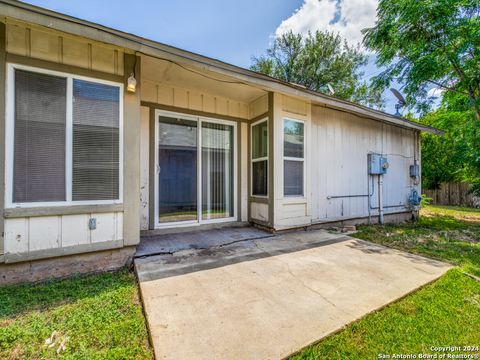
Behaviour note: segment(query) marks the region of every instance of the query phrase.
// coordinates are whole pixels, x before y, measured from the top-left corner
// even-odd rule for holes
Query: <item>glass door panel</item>
[[[197,163],[198,156],[197,133],[198,129],[196,121],[170,117],[160,116],[158,127],[158,215],[158,222],[162,223],[184,221],[193,221],[198,220]]]
[[[202,157],[201,161],[202,191],[202,220],[229,218],[234,216],[233,208],[234,204],[233,194],[234,194],[233,164],[234,156],[233,146],[234,140],[234,131],[233,126],[203,121],[201,131]]]

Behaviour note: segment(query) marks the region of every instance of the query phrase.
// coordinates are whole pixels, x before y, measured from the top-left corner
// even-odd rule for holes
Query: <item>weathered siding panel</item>
[[[368,216],[368,197],[349,197],[331,198],[334,197],[352,195],[367,195],[369,190],[372,194],[372,207],[378,207],[378,177],[367,177],[367,154],[371,152],[383,154],[387,157],[390,166],[384,178],[383,201],[386,213],[404,211],[412,188],[420,189],[419,185],[414,185],[409,176],[409,166],[414,163],[415,132],[410,130],[362,118],[346,113],[314,105],[312,116],[313,121],[312,140],[314,145],[312,164],[313,187],[312,198],[313,202],[312,213],[312,222],[330,221]],[[370,214],[374,215],[379,213],[375,208]]]
[[[313,183],[311,176],[311,150],[312,146],[311,105],[309,102],[275,93],[274,96],[274,131],[273,135],[275,160],[274,161],[274,199],[275,197],[274,220],[275,228],[279,229],[309,224],[311,221],[311,187]],[[284,197],[284,163],[283,156],[284,152],[283,143],[283,123],[285,118],[304,121],[304,159],[305,163],[304,170],[304,197]]]
[[[149,172],[150,156],[149,154],[150,150],[150,110],[146,107],[142,107],[141,111],[140,154],[140,226],[141,230],[149,230],[149,178],[150,170]]]
[[[110,213],[88,213],[75,215],[43,216],[5,219],[5,254],[26,255],[36,252],[44,252],[40,257],[48,256],[48,249],[56,250],[66,248],[81,247],[85,245],[123,240],[123,212],[114,212]],[[76,36],[10,19],[6,19],[6,49],[7,53],[60,64],[114,75],[124,75],[124,53],[123,49]],[[94,216],[97,220],[97,230],[88,229],[88,220]]]
[[[268,205],[263,203],[251,202],[250,207],[250,215],[253,219],[262,221],[263,222],[268,222]]]
[[[113,213],[106,213],[74,215],[48,216],[21,218],[5,219],[5,254],[11,254],[27,253],[41,250],[65,248],[79,245],[119,240],[123,239],[123,212],[115,212]],[[89,218],[97,218],[97,228],[94,230],[89,230]]]
[[[122,49],[111,46],[68,34],[31,25],[10,19],[7,19],[6,36],[6,45],[8,53],[69,65],[116,75],[124,75],[124,67],[123,63],[124,55]]]
[[[249,126],[245,123],[241,123],[239,128],[241,141],[240,146],[240,185],[240,212],[239,216],[241,221],[248,221],[248,168],[249,164],[248,153],[248,136]]]
[[[251,119],[256,118],[256,117],[266,113],[268,110],[268,95],[264,95],[256,99],[249,104],[249,118]]]
[[[142,101],[154,103],[181,108],[215,114],[235,117],[244,119],[248,119],[249,113],[249,104],[219,96],[216,96],[192,89],[187,89],[164,83],[159,83],[146,79],[142,79]]]
[[[89,219],[89,215],[85,214],[79,215],[73,215],[63,216],[61,220],[62,226],[62,231],[61,233],[62,239],[61,243],[62,247],[71,246],[81,245],[90,243],[90,231],[87,226],[78,226],[78,224],[84,224],[88,223]]]

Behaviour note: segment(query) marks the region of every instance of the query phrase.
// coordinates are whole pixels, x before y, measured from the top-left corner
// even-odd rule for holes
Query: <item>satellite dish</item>
[[[389,89],[398,100],[398,102],[395,106],[396,111],[395,116],[401,116],[401,114],[399,110],[407,104],[406,101],[399,91],[393,88]]]
[[[332,86],[328,83],[327,82],[327,86],[329,91],[329,95],[334,95],[335,93],[335,91]]]

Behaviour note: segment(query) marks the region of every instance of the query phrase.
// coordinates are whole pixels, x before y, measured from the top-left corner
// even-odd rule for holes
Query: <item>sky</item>
[[[55,0],[23,0],[29,3],[117,29],[217,59],[246,68],[250,67],[252,56],[260,56],[267,48],[274,37],[290,30],[302,34],[319,29],[338,32],[351,44],[358,44],[362,40],[361,29],[372,26],[375,22],[378,0],[206,0],[138,0],[134,1],[118,0],[79,0],[75,1]],[[364,70],[366,79],[380,72],[374,63],[374,57],[370,54],[371,60]],[[393,114],[395,101],[389,92],[385,92],[386,111]]]

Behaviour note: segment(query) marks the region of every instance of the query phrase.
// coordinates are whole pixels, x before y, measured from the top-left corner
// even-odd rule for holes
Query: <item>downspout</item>
[[[368,207],[368,224],[371,224],[371,197],[373,194],[373,187],[371,191],[370,188],[370,177],[371,175],[369,174],[368,163],[367,164],[367,188],[368,204],[367,209]],[[372,193],[369,192],[372,191]]]
[[[383,175],[379,174],[381,175],[378,175],[378,193],[379,213],[379,223],[383,225],[384,224],[384,220],[383,201]]]

